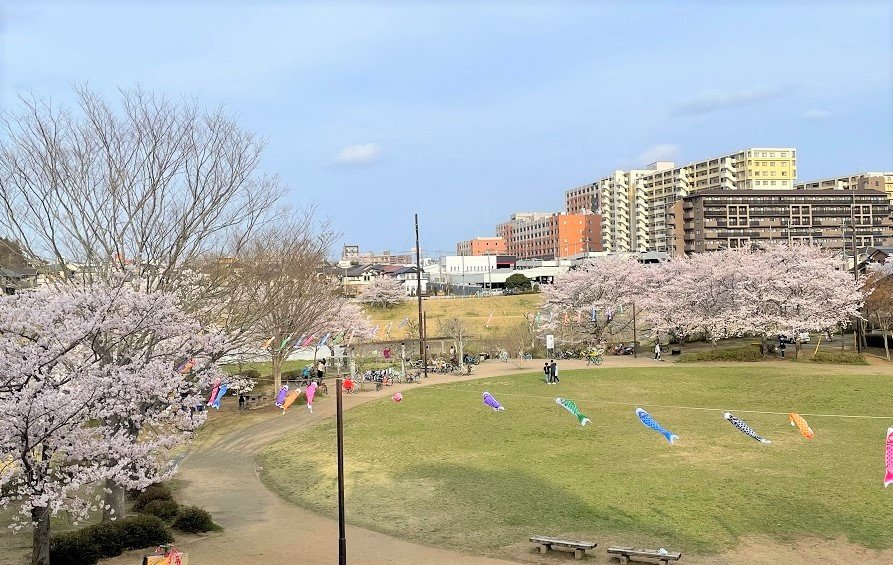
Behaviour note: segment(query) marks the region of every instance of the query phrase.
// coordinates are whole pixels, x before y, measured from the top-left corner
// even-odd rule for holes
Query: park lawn
[[[499,337],[512,330],[525,321],[525,314],[536,314],[543,296],[539,294],[523,294],[519,295],[461,298],[431,298],[423,301],[430,336],[439,336],[439,321],[452,317],[458,317],[468,324],[473,335],[478,338]],[[371,307],[365,306],[364,309],[372,321],[373,326],[378,325],[380,329],[376,336],[377,340],[408,338],[407,327],[397,328],[406,317],[415,322],[418,318],[417,301],[408,300],[396,306],[389,308]],[[390,323],[392,332],[387,337],[386,330]],[[492,313],[493,316],[488,327],[486,322]]]
[[[786,412],[859,415],[893,414],[888,402],[889,378],[863,368],[763,364],[744,366],[671,366],[564,372],[560,385],[548,386],[535,374],[462,382],[408,391],[400,404],[383,398],[345,413],[347,515],[350,522],[403,538],[492,555],[504,555],[533,533],[595,539],[599,542],[673,548],[685,552],[712,553],[731,548],[742,535],[764,535],[783,540],[806,534],[845,538],[870,548],[893,547],[893,491],[882,488],[885,432],[893,420],[806,416],[816,437],[806,441],[788,422]],[[297,438],[289,437],[269,446],[259,456],[264,483],[290,501],[330,516],[336,513],[334,422],[329,419]],[[649,410],[656,420],[681,437],[674,446],[640,423],[634,412],[635,403]],[[728,408],[774,443],[765,446],[744,435],[721,417]],[[584,427],[553,401],[556,396],[573,399],[593,423]],[[489,390],[508,410],[496,413],[481,404],[482,391]],[[739,410],[771,411],[783,414],[744,413]],[[293,478],[311,477],[309,484]]]

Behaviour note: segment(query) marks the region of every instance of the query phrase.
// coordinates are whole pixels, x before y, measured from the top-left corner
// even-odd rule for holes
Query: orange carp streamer
[[[814,433],[805,420],[799,414],[795,413],[790,413],[789,418],[791,426],[796,426],[799,430],[802,435],[807,439],[811,439],[814,437]]]

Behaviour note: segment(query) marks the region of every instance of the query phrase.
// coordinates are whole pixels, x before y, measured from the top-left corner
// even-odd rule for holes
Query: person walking
[[[544,363],[543,373],[547,384],[551,384],[551,374],[550,367],[548,362]]]
[[[550,366],[550,372],[552,379],[552,384],[558,384],[560,381],[558,377],[558,367],[556,362],[553,359]]]
[[[661,360],[661,344],[659,340],[655,343],[654,350],[654,359],[657,360]]]
[[[779,347],[779,348],[781,355],[782,358],[786,358],[785,357],[786,344],[782,341]]]

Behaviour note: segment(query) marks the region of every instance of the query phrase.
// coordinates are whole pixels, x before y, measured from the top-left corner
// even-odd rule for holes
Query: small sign
[[[545,336],[546,338],[546,348],[549,349],[554,349],[554,335],[550,334],[549,334]]]

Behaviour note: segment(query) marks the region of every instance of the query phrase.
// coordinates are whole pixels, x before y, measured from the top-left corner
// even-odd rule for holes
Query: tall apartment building
[[[889,199],[893,200],[893,172],[865,172],[845,176],[828,178],[794,184],[794,188],[798,190],[823,190],[830,189],[849,190],[853,189],[860,190],[867,190],[865,189],[885,191]]]
[[[522,259],[551,259],[571,256],[580,253],[602,250],[601,217],[596,214],[517,213],[512,215],[510,221],[496,225],[496,234],[506,241],[506,253]]]
[[[796,178],[796,148],[750,148],[678,167],[673,162],[656,162],[643,169],[617,171],[593,184],[592,192],[598,191],[597,200],[600,204],[603,226],[603,246],[606,251],[618,252],[647,251],[668,252],[671,246],[666,219],[668,209],[678,200],[690,194],[709,189],[735,190],[750,189],[792,189]],[[578,202],[588,197],[585,186],[572,189],[566,193],[567,212],[577,211]]]
[[[674,254],[678,255],[746,246],[759,241],[791,241],[815,243],[830,249],[851,249],[853,233],[851,218],[855,220],[856,248],[893,246],[893,221],[890,217],[890,203],[885,194],[875,190],[855,190],[847,193],[824,190],[739,190],[733,191],[712,189],[698,192],[675,202],[668,214],[669,234]]]
[[[501,237],[497,236],[495,237],[478,237],[468,240],[457,242],[457,255],[462,256],[506,255],[506,241]]]

